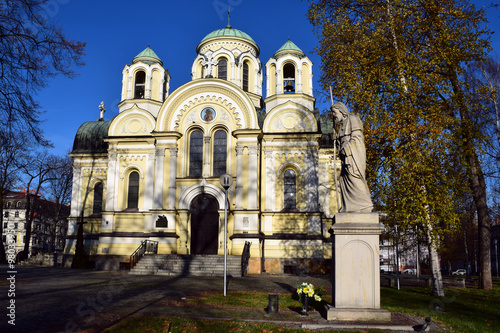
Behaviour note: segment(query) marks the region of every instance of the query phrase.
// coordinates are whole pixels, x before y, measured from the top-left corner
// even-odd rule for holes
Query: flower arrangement
[[[303,282],[303,283],[297,286],[297,292],[298,296],[305,295],[308,297],[313,297],[315,301],[320,302],[321,300],[321,295],[322,288],[315,289],[313,285],[309,283]]]

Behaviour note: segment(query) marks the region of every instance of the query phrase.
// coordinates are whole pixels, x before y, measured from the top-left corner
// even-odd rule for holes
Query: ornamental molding
[[[242,124],[241,111],[238,111],[237,106],[244,104],[244,101],[236,94],[227,89],[224,89],[220,87],[210,87],[211,92],[206,92],[207,88],[206,86],[196,87],[177,97],[170,109],[171,110],[176,110],[175,113],[171,111],[167,116],[167,120],[170,119],[171,124],[165,124],[173,131],[179,130],[179,124],[181,121],[183,116],[193,111],[198,104],[205,103],[217,104],[232,113],[234,122],[239,129],[250,123],[250,119],[249,115],[243,115],[244,119]],[[196,121],[196,111],[194,111],[195,119]]]

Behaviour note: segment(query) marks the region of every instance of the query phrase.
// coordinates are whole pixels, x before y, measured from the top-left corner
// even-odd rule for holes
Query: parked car
[[[452,275],[463,276],[467,275],[466,274],[466,270],[464,269],[457,269],[456,271],[452,272]]]
[[[406,269],[401,273],[405,274],[409,274],[416,275],[416,269]]]

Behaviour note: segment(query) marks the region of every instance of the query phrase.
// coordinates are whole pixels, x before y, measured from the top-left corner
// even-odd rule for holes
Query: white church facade
[[[229,174],[233,180],[228,192],[228,217],[227,234],[228,254],[241,255],[245,242],[251,242],[249,273],[324,272],[330,263],[332,244],[328,230],[337,211],[334,171],[340,167],[333,160],[332,122],[321,118],[315,106],[312,75],[313,64],[300,48],[288,39],[263,66],[259,58],[260,48],[248,34],[229,26],[209,34],[198,44],[191,71],[192,80],[171,92],[169,72],[154,51],[148,47],[123,68],[122,92],[118,115],[109,120],[101,119],[84,123],[77,132],[71,154],[74,160],[74,173],[68,237],[65,253],[69,258],[76,251],[78,222],[83,222],[83,238],[86,251],[99,269],[118,269],[145,239],[158,242],[158,253],[199,255],[224,253],[224,220],[225,192],[219,181],[220,175]]]

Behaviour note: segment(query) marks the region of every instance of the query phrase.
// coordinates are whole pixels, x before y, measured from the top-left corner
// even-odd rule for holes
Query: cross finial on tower
[[[225,27],[228,29],[232,29],[231,25],[230,24],[230,6],[228,9],[228,25]]]

